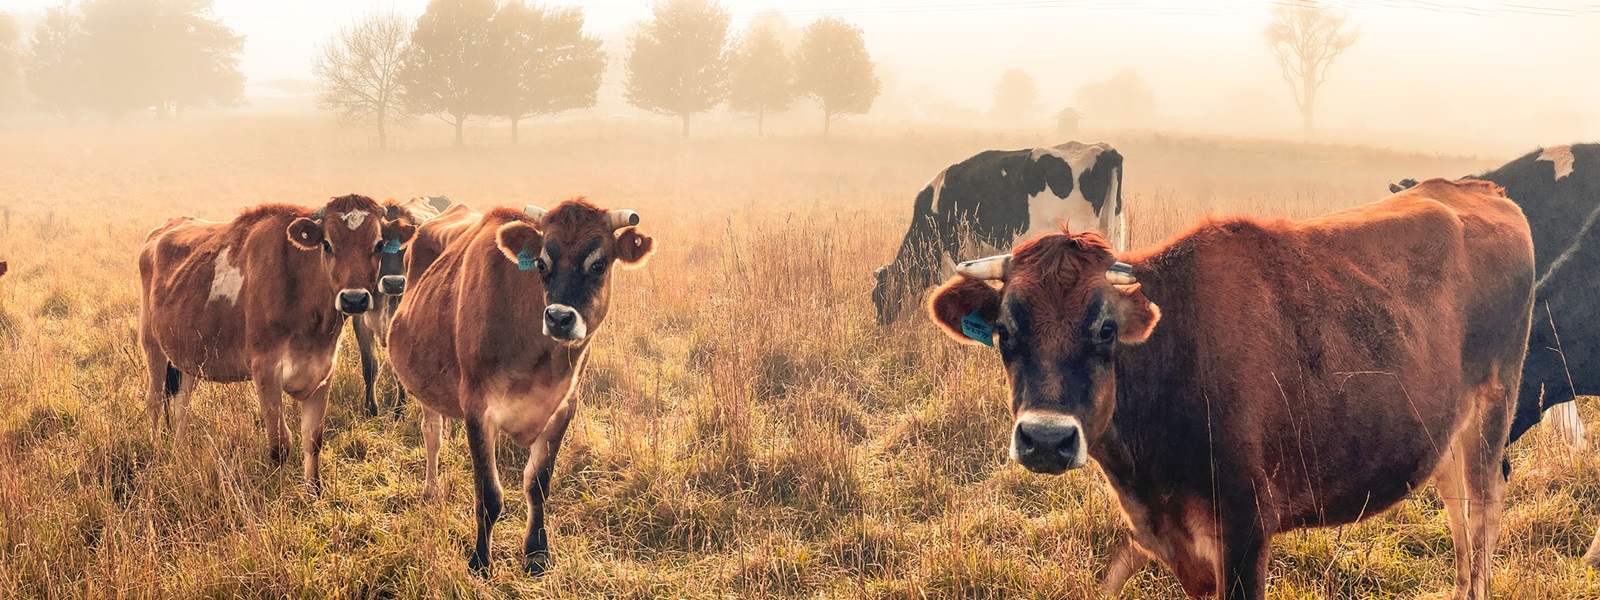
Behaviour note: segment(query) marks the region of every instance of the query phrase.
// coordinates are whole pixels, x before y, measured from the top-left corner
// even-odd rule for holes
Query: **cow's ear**
[[[518,220],[503,224],[497,231],[497,242],[499,250],[513,263],[519,263],[519,254],[529,253],[536,255],[540,253],[539,248],[542,243],[542,234],[537,228],[526,222]]]
[[[320,222],[304,217],[300,217],[290,224],[287,230],[287,237],[295,246],[303,250],[313,250],[319,248],[324,239],[324,231]]]
[[[984,341],[982,330],[987,329],[992,335],[992,327],[999,315],[1000,291],[990,286],[987,282],[962,276],[955,276],[936,289],[929,303],[930,316],[948,335],[964,343],[993,345],[992,338]],[[964,326],[963,320],[975,313],[983,327]]]
[[[416,227],[404,221],[398,220],[387,220],[383,222],[381,235],[384,241],[393,241],[402,244],[409,242],[416,232]]]
[[[653,251],[653,238],[639,231],[637,227],[630,226],[617,231],[617,258],[625,267],[640,267]]]
[[[1112,307],[1116,311],[1114,317],[1118,325],[1118,342],[1125,344],[1139,344],[1148,339],[1161,316],[1159,307],[1142,294],[1140,283],[1121,285],[1114,285],[1115,292],[1112,296]]]

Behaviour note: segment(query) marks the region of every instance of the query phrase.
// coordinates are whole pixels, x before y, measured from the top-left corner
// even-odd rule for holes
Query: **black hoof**
[[[552,566],[548,551],[538,551],[526,557],[526,561],[524,567],[524,571],[528,576],[537,577],[542,577]]]
[[[480,576],[488,576],[490,572],[490,564],[487,556],[481,556],[475,552],[469,558],[469,566],[474,573]]]

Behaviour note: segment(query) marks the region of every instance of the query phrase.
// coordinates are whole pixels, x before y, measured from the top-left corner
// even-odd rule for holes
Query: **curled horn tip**
[[[1007,254],[964,262],[956,265],[955,269],[957,273],[970,278],[984,280],[1005,280],[1009,274],[1009,268],[1012,256],[1011,254]]]
[[[618,229],[623,227],[639,225],[640,217],[635,211],[623,209],[624,210],[612,210],[608,211],[608,215],[612,229]]]
[[[1126,263],[1117,262],[1106,272],[1106,277],[1109,282],[1115,285],[1127,285],[1138,284],[1137,280],[1132,273],[1132,266]]]
[[[531,205],[525,205],[523,212],[525,215],[537,222],[542,222],[547,213],[547,211],[541,207],[529,204]]]

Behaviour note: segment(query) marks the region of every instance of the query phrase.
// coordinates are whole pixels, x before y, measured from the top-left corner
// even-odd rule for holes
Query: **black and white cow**
[[[379,366],[376,349],[386,343],[389,324],[398,308],[406,288],[406,248],[397,245],[380,253],[376,304],[371,310],[351,320],[360,355],[365,393],[365,405],[369,416],[376,416],[378,412],[375,389]],[[415,197],[403,203],[389,201],[384,203],[385,219],[404,221],[415,227],[420,226],[450,206],[450,200],[443,196]],[[394,413],[398,416],[400,404],[405,398],[405,391],[397,380]]]
[[[1522,208],[1529,222],[1535,247],[1537,282],[1533,326],[1523,373],[1517,412],[1507,443],[1514,442],[1545,415],[1574,448],[1587,448],[1583,424],[1573,401],[1577,395],[1600,394],[1600,298],[1600,190],[1600,143],[1544,147],[1489,172],[1469,178],[1491,181],[1505,188],[1508,196]],[[1409,179],[1390,185],[1391,192],[1407,189],[1417,183]],[[1588,559],[1600,563],[1600,537]]]
[[[1106,143],[1067,142],[1058,146],[1006,151],[987,150],[938,172],[916,197],[910,227],[893,262],[878,269],[872,296],[880,325],[894,321],[905,301],[950,275],[955,263],[1009,249],[1016,243],[1043,233],[1059,231],[1063,221],[1074,229],[1100,230],[1119,252],[1126,247],[1126,225],[1121,192],[1123,155]]]

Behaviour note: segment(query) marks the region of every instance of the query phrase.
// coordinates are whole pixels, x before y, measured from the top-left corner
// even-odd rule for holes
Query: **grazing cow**
[[[379,414],[375,396],[375,383],[378,373],[377,346],[386,345],[388,325],[401,301],[406,284],[405,269],[406,246],[396,243],[385,246],[381,255],[378,274],[378,295],[375,307],[351,321],[360,354],[367,412],[371,417]],[[401,221],[417,227],[439,214],[432,201],[439,199],[448,202],[448,198],[440,197],[415,197],[401,204],[391,200],[383,203],[386,219]],[[405,397],[404,388],[397,385],[395,412]]]
[[[1508,197],[1522,207],[1530,224],[1535,248],[1537,279],[1533,329],[1523,373],[1518,407],[1509,438],[1514,443],[1547,413],[1561,436],[1579,450],[1586,448],[1584,426],[1573,401],[1577,395],[1600,395],[1600,321],[1593,317],[1600,312],[1600,296],[1596,287],[1600,279],[1600,261],[1592,259],[1600,249],[1600,143],[1545,147],[1493,170],[1470,178],[1490,181],[1505,188]],[[1600,565],[1600,537],[1596,538],[1595,551],[1590,553],[1591,564]],[[1399,191],[1417,184],[1409,179],[1390,186],[1391,191]]]
[[[288,457],[289,434],[280,409],[283,392],[301,402],[301,431],[305,481],[316,490],[320,484],[319,457],[330,377],[345,316],[362,314],[372,308],[379,261],[385,244],[407,242],[415,231],[411,224],[385,219],[383,207],[363,195],[338,196],[317,210],[282,204],[265,204],[245,211],[229,223],[211,223],[188,218],[173,219],[150,234],[139,256],[142,289],[139,338],[148,363],[147,413],[157,429],[171,399],[176,397],[175,439],[185,439],[190,396],[197,380],[255,383],[274,461]]]
[[[1504,487],[1499,471],[1529,329],[1533,278],[1533,247],[1522,213],[1490,183],[1431,180],[1409,192],[1309,221],[1237,219],[1208,221],[1160,246],[1132,253],[1121,264],[1099,233],[1053,234],[1022,244],[1011,254],[962,264],[930,301],[931,318],[960,341],[997,345],[1009,380],[1014,425],[1009,456],[1029,470],[1054,475],[1096,459],[1121,504],[1133,534],[1106,574],[1106,592],[1115,593],[1148,554],[1170,567],[1188,595],[1262,599],[1271,537],[1282,530],[1350,523],[1381,512],[1432,480],[1446,506],[1457,556],[1457,598],[1485,599]]]
[[[953,264],[1057,229],[1059,223],[1102,231],[1119,251],[1125,247],[1126,230],[1121,191],[1123,156],[1108,144],[1069,142],[1058,146],[1009,151],[988,150],[938,172],[916,197],[910,227],[893,262],[876,270],[872,297],[880,326],[894,321],[907,297],[918,294],[948,275]]]
[[[8,264],[4,261],[0,261],[0,276],[4,276],[8,269]]]
[[[488,570],[490,531],[502,511],[502,494],[495,458],[496,436],[502,431],[518,445],[532,449],[523,477],[530,508],[523,553],[527,573],[542,574],[550,563],[543,511],[557,450],[577,405],[571,391],[586,361],[588,344],[609,312],[613,263],[636,267],[652,252],[653,240],[637,229],[638,215],[629,210],[604,210],[582,199],[565,201],[548,212],[536,207],[493,210],[464,225],[468,211],[453,208],[422,227],[419,239],[443,250],[436,254],[414,251],[411,258],[412,287],[390,326],[391,360],[399,378],[423,407],[423,435],[427,452],[425,497],[439,497],[437,468],[443,416],[464,421],[475,480],[477,536],[470,563],[475,570]]]

